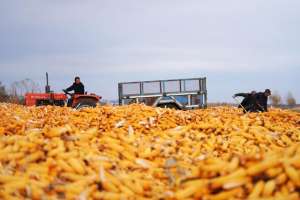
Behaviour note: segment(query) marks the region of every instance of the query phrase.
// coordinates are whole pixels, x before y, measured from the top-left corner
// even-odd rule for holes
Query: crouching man
[[[253,91],[250,93],[238,93],[233,96],[234,98],[238,96],[244,97],[243,102],[242,100],[241,104],[237,107],[242,108],[244,113],[249,112],[267,112],[268,110],[267,106],[268,98],[271,94],[271,93],[270,89],[267,89],[263,92],[255,93],[257,92]]]

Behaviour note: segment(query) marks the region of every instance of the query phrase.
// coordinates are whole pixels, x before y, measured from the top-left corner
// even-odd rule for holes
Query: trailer
[[[143,103],[150,106],[159,107],[173,108],[182,110],[186,110],[200,108],[207,108],[207,96],[206,81],[206,77],[201,78],[178,79],[162,80],[147,81],[125,82],[118,83],[119,105],[125,105],[133,103]]]

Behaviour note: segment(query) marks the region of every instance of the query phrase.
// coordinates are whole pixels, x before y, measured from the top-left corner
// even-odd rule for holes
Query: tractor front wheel
[[[76,109],[80,109],[88,107],[96,107],[97,103],[96,104],[95,100],[89,99],[86,99],[79,101],[75,106],[74,108]]]

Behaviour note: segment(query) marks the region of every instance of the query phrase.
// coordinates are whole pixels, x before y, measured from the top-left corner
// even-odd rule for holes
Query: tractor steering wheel
[[[70,93],[66,90],[65,89],[61,90],[67,95],[70,95],[72,98],[74,95],[74,93]]]

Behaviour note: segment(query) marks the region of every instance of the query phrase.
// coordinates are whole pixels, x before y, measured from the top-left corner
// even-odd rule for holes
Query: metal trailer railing
[[[118,84],[119,105],[123,105],[131,103],[144,103],[151,106],[158,106],[162,104],[175,103],[179,108],[184,110],[188,109],[199,108],[207,108],[207,96],[206,81],[206,77],[201,78],[180,79],[162,80],[147,81],[129,82],[123,82]]]

